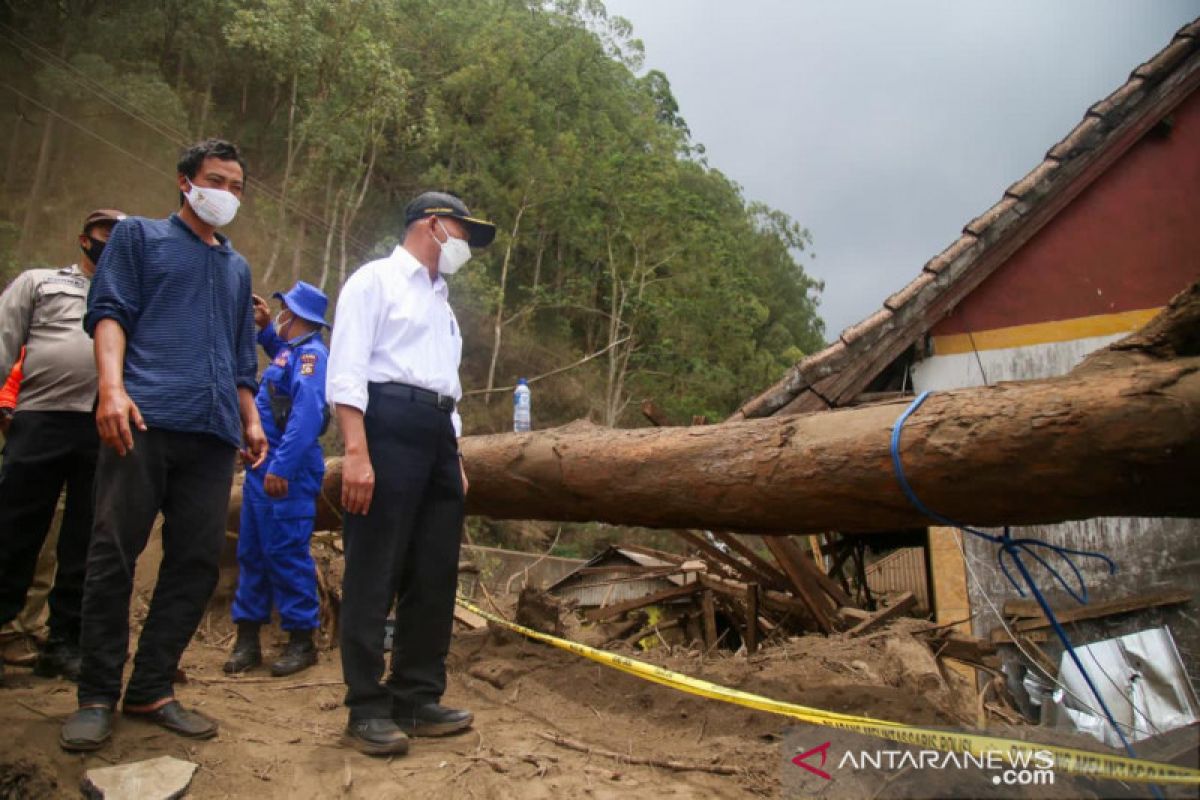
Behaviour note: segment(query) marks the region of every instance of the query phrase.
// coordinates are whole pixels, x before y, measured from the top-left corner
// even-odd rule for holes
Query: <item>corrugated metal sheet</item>
[[[675,584],[663,578],[643,579],[613,582],[611,576],[596,575],[587,577],[595,579],[596,583],[579,583],[560,587],[553,593],[560,598],[577,600],[579,607],[593,607],[606,606],[642,597],[657,592],[673,588]]]
[[[927,612],[931,609],[928,592],[927,571],[923,547],[902,548],[867,566],[866,570],[867,584],[873,593],[887,592],[891,593],[912,592],[916,599],[917,609]]]
[[[674,575],[667,577],[637,577],[629,575],[580,572],[582,567],[623,566],[637,566],[651,568],[670,567],[671,563],[649,555],[614,546],[593,557],[574,571],[566,575],[546,589],[559,598],[575,600],[579,607],[597,607],[610,605],[676,587],[695,580],[694,573],[686,576]]]

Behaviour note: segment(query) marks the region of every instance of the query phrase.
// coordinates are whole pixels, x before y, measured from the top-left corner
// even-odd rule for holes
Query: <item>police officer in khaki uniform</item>
[[[88,214],[78,238],[83,255],[79,264],[60,269],[31,269],[18,276],[0,297],[0,374],[8,374],[24,346],[25,354],[19,397],[6,437],[3,465],[0,469],[0,627],[20,614],[62,489],[66,485],[67,499],[57,548],[58,566],[50,598],[49,637],[35,665],[35,674],[50,677],[61,674],[73,680],[79,675],[80,610],[86,559],[93,518],[92,489],[99,439],[93,413],[97,389],[97,376],[91,341],[82,326],[90,280],[113,226],[126,215],[118,210],[102,209]]]

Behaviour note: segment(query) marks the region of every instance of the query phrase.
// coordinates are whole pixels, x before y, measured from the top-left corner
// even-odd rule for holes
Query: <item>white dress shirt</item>
[[[461,331],[448,302],[448,286],[441,275],[431,283],[427,268],[400,245],[389,256],[363,265],[345,282],[338,299],[327,371],[327,401],[331,404],[343,404],[367,411],[369,383],[404,383],[461,400],[462,392],[458,372],[462,349]],[[461,437],[461,419],[456,409],[451,415],[455,433]]]

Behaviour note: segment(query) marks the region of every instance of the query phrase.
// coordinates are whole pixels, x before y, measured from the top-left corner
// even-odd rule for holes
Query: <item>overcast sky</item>
[[[998,200],[1006,187],[1037,165],[1046,151],[1080,121],[1087,108],[1124,82],[1133,69],[1164,47],[1177,29],[1200,15],[1199,0],[623,0],[604,0],[609,13],[627,18],[646,47],[645,68],[665,71],[695,140],[707,148],[708,163],[742,185],[748,200],[760,200],[789,214],[813,233],[815,258],[803,260],[808,272],[826,283],[821,309],[829,339],[878,308],[888,295],[914,278],[925,262],[952,242],[966,223]]]

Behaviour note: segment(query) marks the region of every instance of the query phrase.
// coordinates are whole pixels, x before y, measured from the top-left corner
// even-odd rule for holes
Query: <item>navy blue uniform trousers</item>
[[[345,566],[340,624],[343,672],[347,688],[346,702],[352,719],[379,719],[406,713],[416,706],[439,701],[445,689],[445,662],[450,646],[464,505],[456,436],[448,413],[433,406],[389,395],[387,385],[370,384],[368,406],[364,419],[367,442],[375,477],[373,498],[367,515],[344,515]],[[390,673],[383,685],[385,620],[394,601],[396,622]]]

